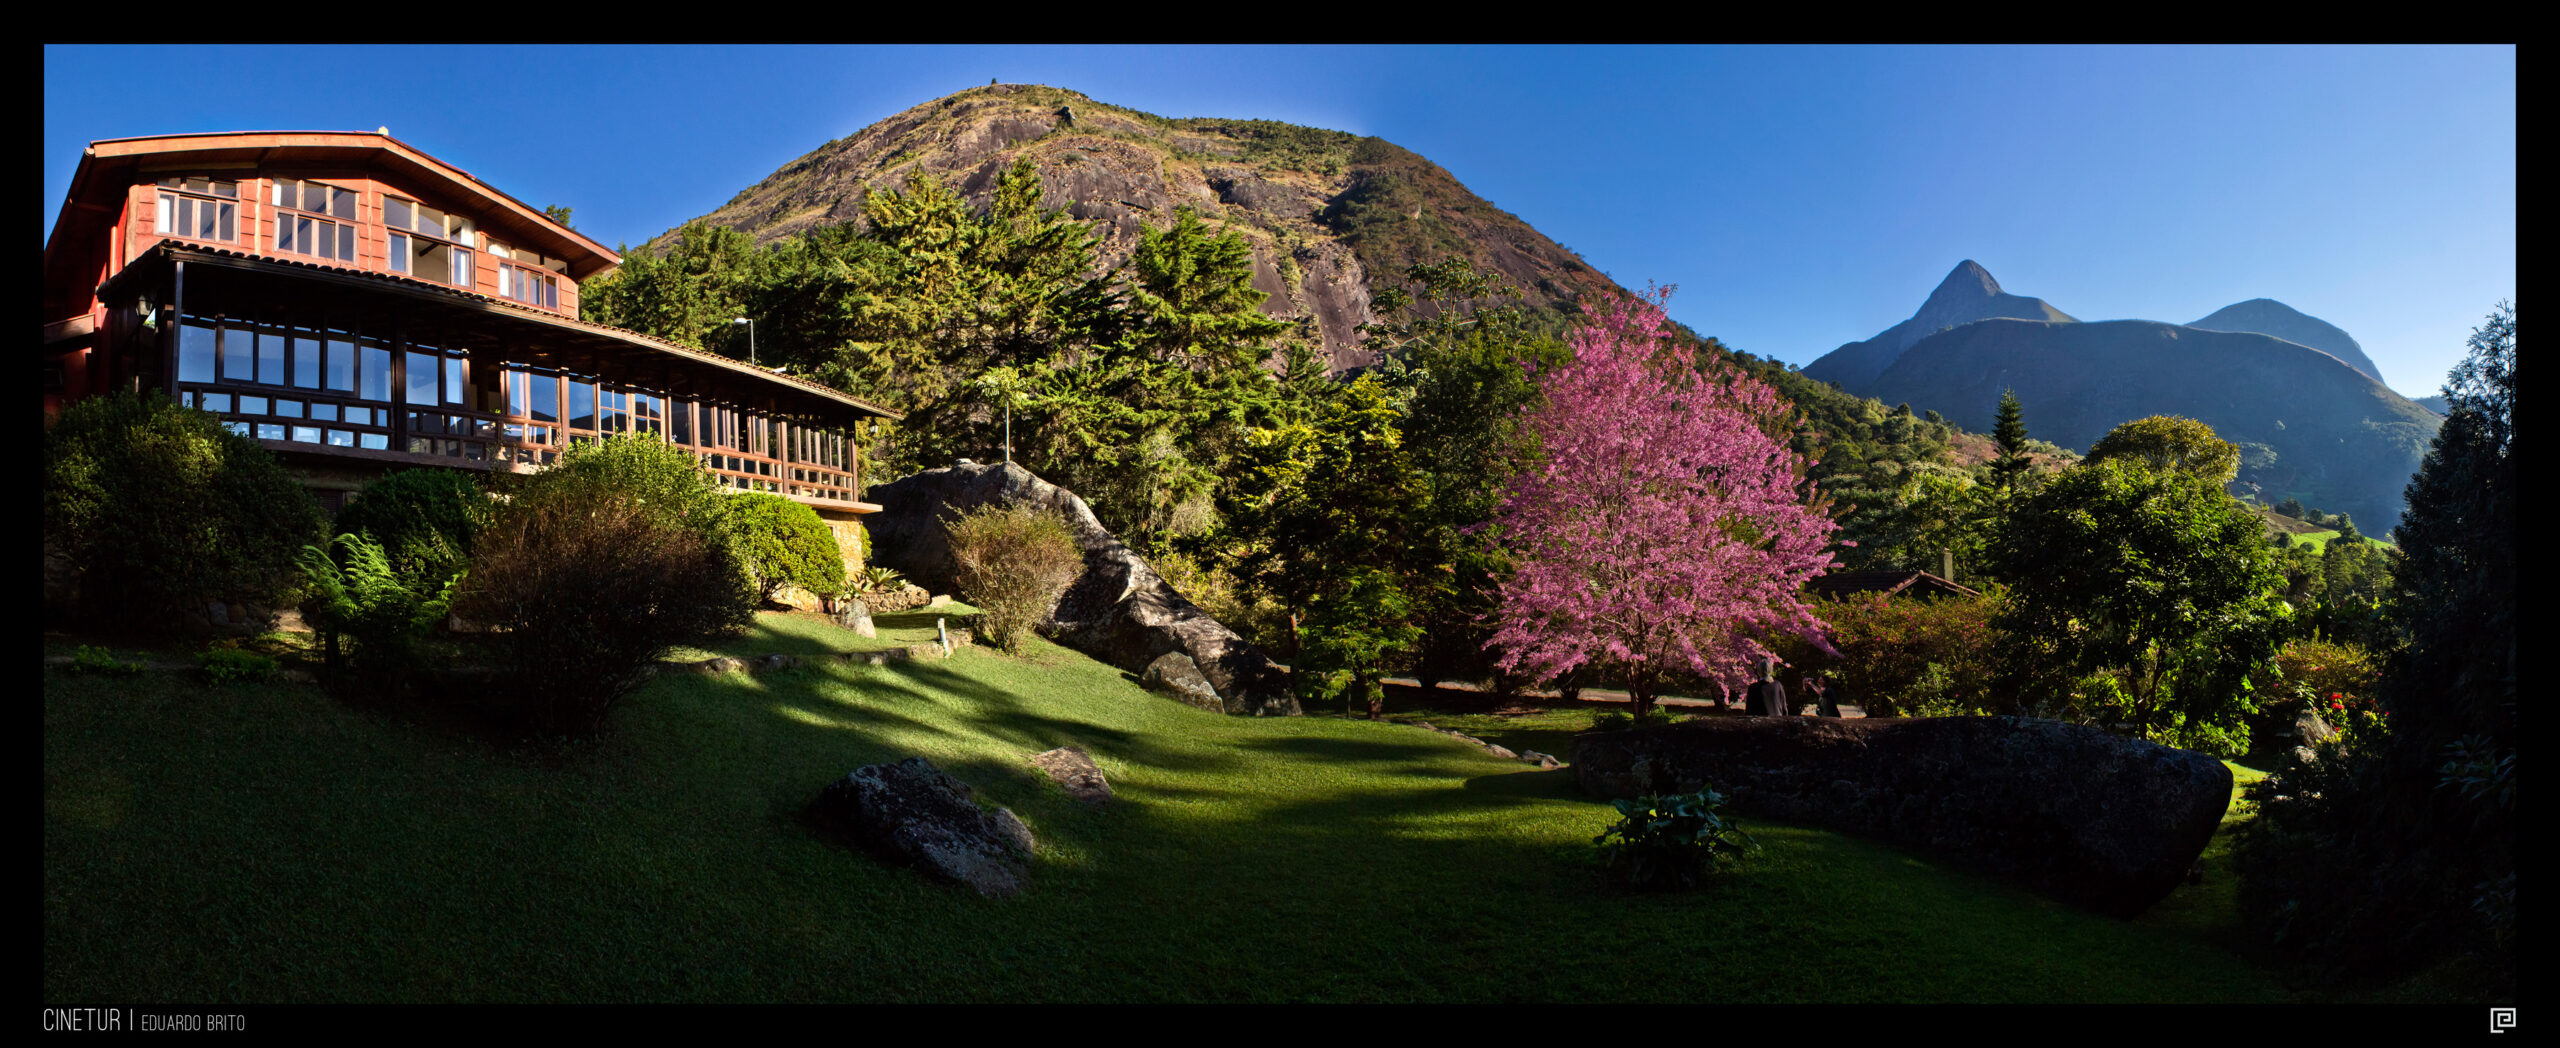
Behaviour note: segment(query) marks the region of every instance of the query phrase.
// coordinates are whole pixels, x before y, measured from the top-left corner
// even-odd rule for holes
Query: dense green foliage
[[[2357,971],[2398,970],[2454,950],[2490,957],[2509,984],[2515,979],[2515,896],[2518,606],[2517,549],[2521,473],[2513,446],[2515,326],[2512,306],[2501,305],[2478,330],[2445,387],[2451,410],[2406,495],[2407,510],[2396,533],[2403,557],[2384,607],[2400,641],[2376,687],[2384,731],[2351,734],[2321,759],[2285,766],[2254,792],[2262,813],[2243,845],[2242,904],[2253,922],[2285,955]]]
[[[290,605],[296,592],[295,553],[321,537],[326,520],[316,500],[258,442],[225,429],[214,415],[181,406],[156,392],[87,397],[66,406],[44,431],[43,523],[45,539],[67,556],[78,572],[82,600],[74,613],[93,628],[151,633],[175,630],[179,616],[210,599]]]
[[[507,728],[574,736],[601,730],[615,705],[652,675],[652,664],[673,646],[749,623],[756,595],[718,531],[721,494],[698,461],[680,447],[643,436],[574,445],[554,466],[528,478],[482,536],[454,607],[463,617],[495,628],[488,641],[503,672],[487,713]]]
[[[443,622],[459,575],[446,575],[431,589],[421,590],[395,570],[383,546],[363,532],[335,535],[328,544],[305,547],[298,561],[305,575],[307,595],[303,607],[306,619],[321,635],[332,670],[341,662],[341,639],[354,641],[353,664],[365,686],[383,686],[416,666],[418,641]]]
[[[414,468],[394,470],[371,482],[337,516],[334,530],[339,535],[366,534],[378,545],[403,586],[420,593],[434,593],[467,566],[476,536],[494,513],[493,502],[471,475],[455,469]]]
[[[2181,471],[2221,483],[2229,483],[2237,474],[2241,457],[2238,446],[2217,437],[2211,428],[2193,419],[2171,416],[2151,416],[2121,424],[2093,444],[2084,461],[2087,465],[2118,458],[2137,462],[2151,469]]]
[[[846,589],[847,577],[844,559],[829,528],[813,509],[778,494],[738,491],[715,501],[718,512],[716,527],[759,596],[770,597],[783,586],[796,586],[820,598],[834,597]]]
[[[2074,713],[2124,725],[2158,741],[2234,756],[2247,748],[2248,675],[2274,653],[2286,627],[2286,611],[2274,593],[2279,580],[2257,515],[2226,494],[2214,478],[2119,459],[2089,463],[2065,472],[2014,509],[1992,550],[1993,559],[2014,588],[1996,623],[2011,644],[2021,690],[2063,700],[2071,680],[2103,673],[2115,678],[2116,686],[2069,701]]]
[[[207,681],[218,685],[237,684],[261,684],[271,682],[277,678],[280,667],[274,658],[254,652],[230,648],[213,648],[199,654],[199,671]]]
[[[1602,850],[1613,881],[1642,891],[1693,887],[1720,866],[1756,849],[1756,842],[1723,812],[1725,796],[1709,787],[1690,794],[1648,796],[1612,801],[1622,819],[1592,840]]]
[[[1001,459],[1009,411],[1013,460],[1086,498],[1107,527],[1142,549],[1213,526],[1215,490],[1244,446],[1244,434],[1279,411],[1280,378],[1261,367],[1293,325],[1262,315],[1245,242],[1183,209],[1167,228],[1147,230],[1123,269],[1099,274],[1093,231],[1060,210],[1040,208],[1041,178],[1026,159],[1002,172],[985,209],[974,212],[953,188],[926,174],[865,199],[862,225],[827,226],[756,251],[735,230],[699,223],[684,228],[664,251],[639,250],[618,275],[588,286],[583,316],[735,356],[748,353],[741,316],[756,318],[757,358],[907,412],[899,428],[865,428],[865,474],[877,481],[962,458]]]
[[[1084,567],[1083,554],[1067,521],[1054,511],[1028,505],[986,506],[954,516],[944,522],[962,596],[983,611],[982,626],[987,642],[1006,651],[1021,651],[1035,626],[1048,617]]]
[[[135,676],[143,671],[143,666],[138,663],[122,659],[109,649],[92,645],[80,645],[73,650],[70,666],[74,672],[93,675],[120,677]]]
[[[1818,602],[1814,606],[1839,654],[1831,656],[1798,642],[1781,650],[1785,661],[1802,674],[1827,680],[1833,701],[1860,705],[1869,717],[1969,713],[2018,713],[2017,709],[2005,708],[1999,687],[2001,643],[1993,622],[2002,609],[2006,591],[1995,589],[1981,596],[1928,599],[1871,593]]]

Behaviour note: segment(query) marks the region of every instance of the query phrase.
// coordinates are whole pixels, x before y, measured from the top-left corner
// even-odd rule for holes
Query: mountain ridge
[[[1803,368],[1806,375],[1820,381],[1833,382],[1853,393],[1886,370],[1916,341],[1948,328],[1987,319],[2000,318],[2077,323],[2076,319],[2038,298],[2008,294],[1988,271],[1972,259],[1964,259],[1945,276],[1913,316],[1864,341],[1845,344]]]
[[[1238,233],[1253,253],[1254,286],[1269,295],[1264,312],[1307,322],[1334,372],[1376,362],[1361,345],[1360,326],[1382,320],[1372,304],[1376,291],[1403,286],[1407,266],[1455,256],[1518,287],[1524,305],[1567,314],[1584,295],[1626,290],[1520,219],[1482,199],[1429,160],[1382,139],[1258,119],[1169,118],[1097,101],[1079,92],[1043,85],[996,84],[965,90],[911,107],[800,156],[699,219],[737,229],[761,245],[823,225],[862,221],[861,200],[881,187],[900,187],[912,172],[940,176],[974,206],[984,206],[1002,169],[1018,158],[1030,158],[1043,179],[1043,203],[1093,224],[1100,238],[1098,259],[1105,272],[1128,257],[1144,228],[1170,225],[1176,208],[1191,206],[1213,229]],[[650,241],[657,245],[678,234],[681,226]]]

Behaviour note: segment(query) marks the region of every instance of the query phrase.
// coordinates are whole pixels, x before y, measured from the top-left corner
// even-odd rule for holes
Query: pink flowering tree
[[[1545,682],[1582,666],[1628,688],[1640,716],[1677,674],[1694,674],[1739,691],[1752,677],[1751,667],[1779,634],[1793,634],[1832,654],[1822,623],[1804,603],[1800,587],[1829,566],[1834,522],[1808,502],[1807,463],[1785,444],[1795,422],[1792,405],[1724,359],[1699,360],[1671,341],[1660,303],[1668,288],[1652,300],[1603,303],[1569,341],[1574,360],[1539,375],[1543,399],[1526,421],[1539,442],[1542,460],[1513,480],[1493,522],[1514,556],[1517,571],[1503,584],[1490,648],[1499,651],[1498,666]]]

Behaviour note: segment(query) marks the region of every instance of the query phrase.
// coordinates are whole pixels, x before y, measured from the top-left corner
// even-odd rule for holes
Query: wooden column
[[[182,340],[179,329],[183,325],[185,290],[186,262],[182,259],[173,262],[172,296],[168,306],[169,320],[160,325],[161,356],[163,371],[162,391],[173,401],[178,400],[179,362]]]

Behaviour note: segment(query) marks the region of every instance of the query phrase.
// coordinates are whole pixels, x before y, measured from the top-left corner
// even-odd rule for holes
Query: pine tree
[[[1995,486],[2003,490],[2014,490],[2027,472],[2029,464],[2026,452],[2027,430],[2022,420],[2022,405],[2012,390],[2004,390],[1999,406],[1993,435],[1999,452],[1992,469]]]

